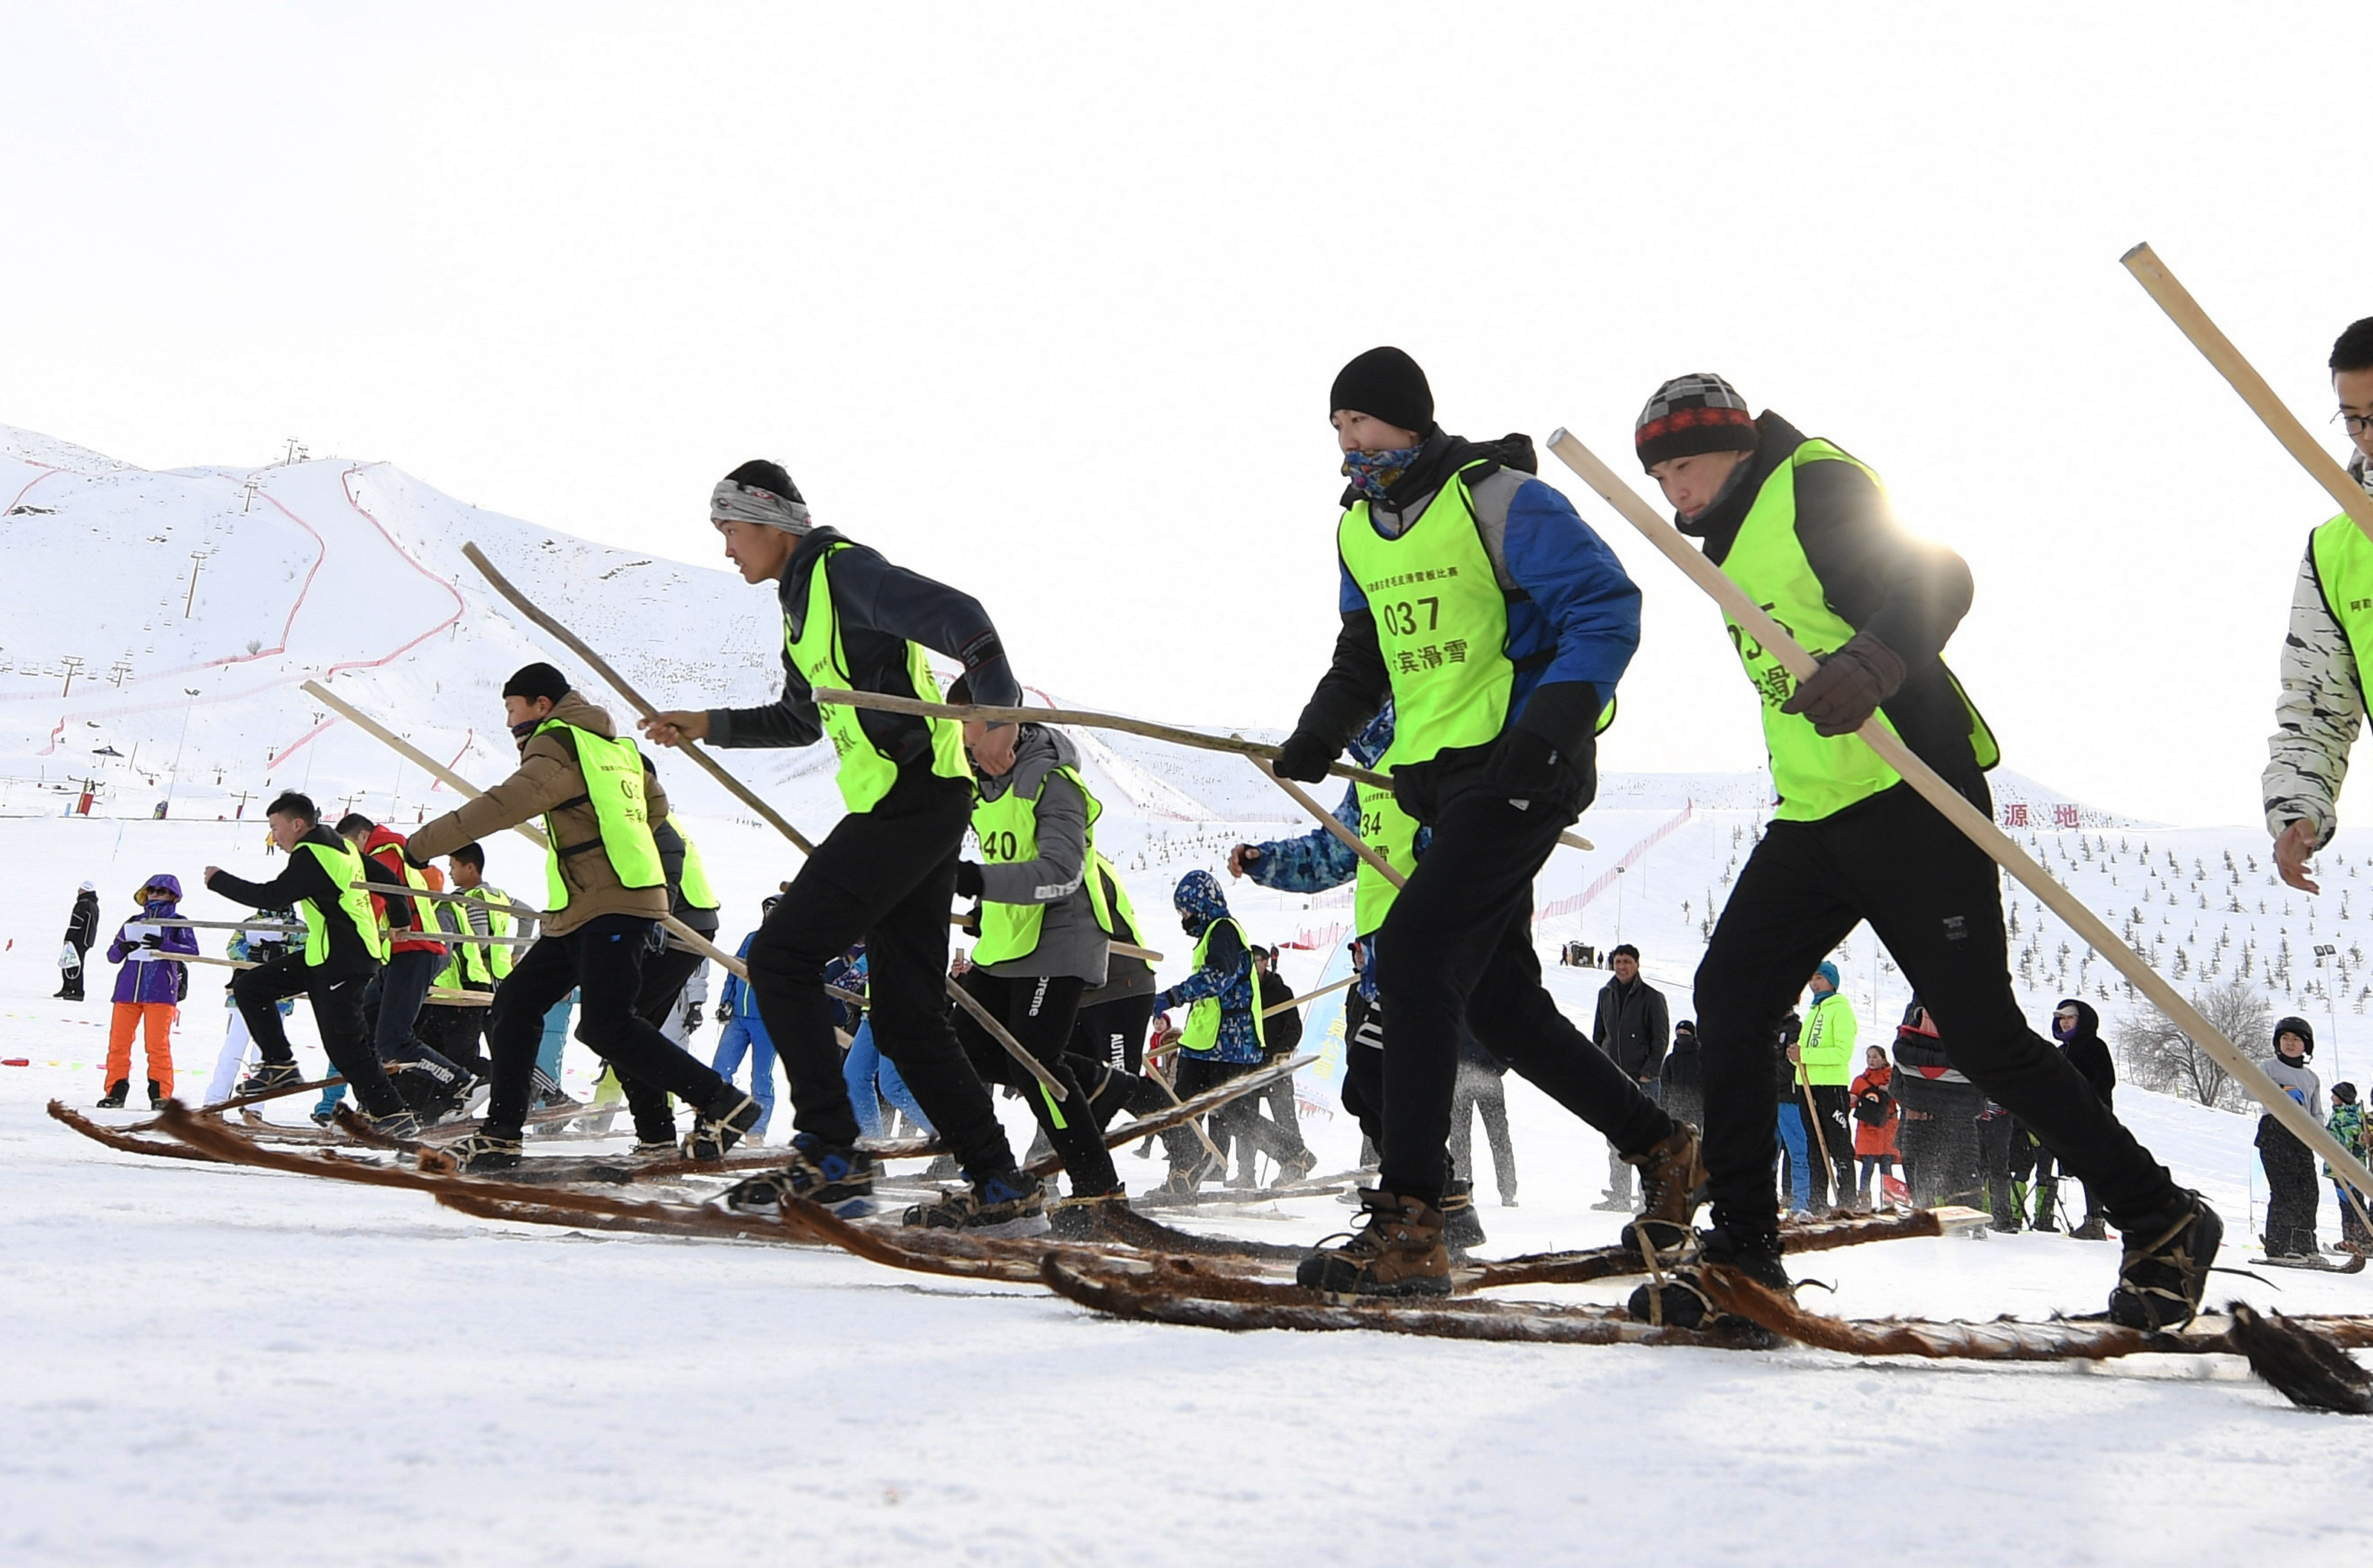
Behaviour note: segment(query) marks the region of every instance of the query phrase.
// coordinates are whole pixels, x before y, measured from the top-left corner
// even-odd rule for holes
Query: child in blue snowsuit
[[[750,1094],[761,1107],[761,1116],[751,1131],[752,1141],[763,1141],[774,1109],[776,1053],[766,1026],[757,1011],[754,993],[742,977],[728,972],[716,1016],[724,1026],[712,1065],[716,1072],[732,1083],[746,1054],[752,1060]],[[744,937],[735,955],[746,963],[755,930]],[[780,895],[770,895],[762,902],[762,911],[771,911]]]

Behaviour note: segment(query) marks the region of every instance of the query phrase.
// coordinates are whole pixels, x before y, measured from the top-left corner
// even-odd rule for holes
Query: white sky
[[[1186,720],[1289,722],[1322,668],[1335,626],[1328,381],[1351,353],[1396,342],[1429,368],[1444,425],[1475,437],[1567,425],[1628,473],[1632,415],[1664,376],[1707,369],[1879,468],[1908,521],[1970,558],[1980,596],[1950,654],[2017,767],[2110,807],[2183,821],[2251,821],[2289,584],[2308,529],[2333,509],[2116,263],[2145,238],[2336,452],[2323,357],[2342,325],[2373,310],[2373,229],[2361,187],[2362,6],[1,6],[0,154],[8,218],[0,249],[0,417],[148,466],[266,462],[295,434],[319,454],[385,459],[462,497],[638,551],[715,561],[704,499],[717,476],[754,454],[785,462],[822,519],[983,597],[1026,680],[1086,702]],[[1709,604],[1593,498],[1583,503],[1648,591],[1647,634],[1601,764],[1618,769],[1736,768],[1760,762],[1751,705]]]

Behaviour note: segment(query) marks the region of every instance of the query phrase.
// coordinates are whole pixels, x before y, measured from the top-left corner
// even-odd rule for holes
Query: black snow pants
[[[1573,815],[1540,799],[1525,810],[1501,796],[1471,790],[1454,798],[1432,825],[1432,840],[1375,936],[1376,981],[1390,1021],[1390,1046],[1385,1057],[1381,1188],[1438,1206],[1444,1189],[1461,1021],[1490,1053],[1599,1132],[1621,1153],[1639,1153],[1671,1134],[1673,1121],[1642,1087],[1566,1017],[1544,986],[1530,928],[1535,878]],[[1766,1145],[1772,1137],[1767,1099],[1763,1117]]]
[[[2111,1216],[2151,1213],[2173,1202],[2177,1191],[2168,1174],[2100,1102],[2061,1052],[2028,1028],[2011,988],[1997,867],[1907,785],[1900,785],[1816,822],[1775,821],[1753,850],[1720,917],[1695,981],[1706,1101],[1705,1149],[1715,1223],[1735,1235],[1769,1235],[1776,1224],[1769,1044],[1809,972],[1866,919],[1933,1016],[1953,1065],[2036,1130],[2089,1188],[2098,1184]]]
[[[831,1002],[824,991],[823,967],[861,939],[867,944],[872,1035],[969,1179],[1010,1173],[1016,1164],[988,1094],[953,1033],[945,991],[956,865],[972,811],[972,784],[910,766],[871,810],[846,815],[816,848],[752,940],[747,962],[752,993],[790,1085],[796,1129],[834,1145],[853,1145],[860,1133],[845,1080]]]

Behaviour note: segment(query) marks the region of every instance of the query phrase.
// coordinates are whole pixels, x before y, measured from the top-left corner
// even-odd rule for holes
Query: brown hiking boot
[[[1345,1234],[1338,1246],[1323,1245],[1297,1266],[1297,1281],[1303,1287],[1330,1293],[1386,1296],[1447,1295],[1452,1289],[1450,1256],[1444,1240],[1444,1217],[1442,1211],[1416,1198],[1406,1198],[1380,1189],[1361,1189],[1362,1214],[1358,1230]]]
[[[1691,1223],[1698,1202],[1697,1195],[1707,1180],[1699,1134],[1691,1125],[1681,1121],[1668,1136],[1642,1153],[1621,1156],[1625,1163],[1640,1170],[1643,1203],[1638,1219],[1624,1226],[1619,1237],[1624,1246],[1637,1251],[1644,1242],[1654,1248],[1661,1263],[1672,1260],[1691,1239]]]

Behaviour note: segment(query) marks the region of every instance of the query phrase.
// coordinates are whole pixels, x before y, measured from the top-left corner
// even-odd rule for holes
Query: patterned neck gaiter
[[[1421,445],[1375,451],[1352,451],[1345,453],[1340,471],[1359,493],[1373,502],[1381,502],[1391,486],[1413,464],[1422,449]]]

